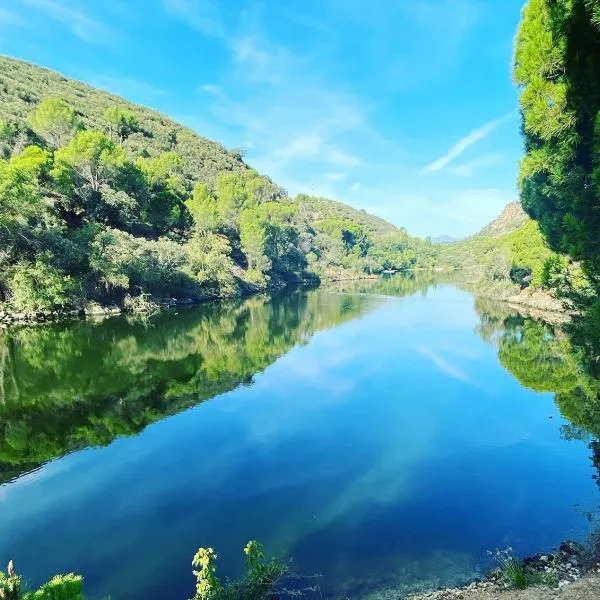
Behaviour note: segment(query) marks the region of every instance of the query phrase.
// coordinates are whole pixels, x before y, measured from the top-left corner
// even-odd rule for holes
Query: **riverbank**
[[[571,584],[559,588],[537,587],[519,590],[502,589],[492,584],[479,584],[453,589],[444,590],[410,597],[410,600],[597,600],[600,596],[600,574],[597,572],[588,574]]]
[[[567,600],[595,600],[600,598],[600,564],[596,551],[592,556],[579,544],[572,542],[563,542],[555,553],[540,553],[525,559],[520,564],[531,580],[541,582],[525,589],[514,589],[511,579],[506,572],[498,568],[492,571],[482,581],[475,581],[458,588],[450,588],[411,595],[407,600],[546,600],[554,599]],[[544,581],[545,585],[540,584]]]
[[[0,305],[0,329],[19,324],[38,324],[66,319],[83,318],[92,318],[96,319],[125,314],[150,314],[161,310],[170,309],[223,300],[229,300],[237,298],[244,298],[264,293],[274,293],[297,286],[313,287],[320,284],[366,280],[377,280],[380,276],[371,274],[362,276],[354,272],[338,272],[334,274],[323,275],[319,280],[306,280],[284,284],[280,282],[264,287],[245,284],[238,294],[217,296],[212,295],[199,298],[143,297],[136,297],[121,304],[102,304],[95,301],[91,301],[82,306],[49,310],[41,310],[28,312],[12,310],[10,305]]]
[[[501,283],[484,285],[468,282],[463,282],[464,287],[476,296],[506,303],[519,310],[527,310],[533,317],[549,315],[550,319],[544,320],[566,322],[572,317],[573,312],[563,300],[554,296],[546,290],[528,287],[521,289],[518,285]]]
[[[197,298],[182,298],[139,296],[125,301],[121,304],[103,304],[93,301],[88,302],[81,306],[48,310],[41,310],[28,312],[11,310],[9,305],[0,306],[0,329],[19,324],[38,324],[66,319],[87,318],[97,319],[124,314],[150,314],[162,310],[194,305],[208,302],[238,298],[244,298],[262,293],[270,293],[279,291],[289,286],[278,284],[263,288],[247,284],[237,295],[221,296],[209,295]],[[310,282],[299,282],[293,285],[310,285]]]

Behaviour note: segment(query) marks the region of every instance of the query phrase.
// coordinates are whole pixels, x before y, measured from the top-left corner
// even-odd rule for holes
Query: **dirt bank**
[[[409,600],[600,600],[600,575],[596,573],[586,575],[574,582],[555,589],[546,587],[539,587],[522,590],[502,590],[492,583],[474,584],[465,588],[444,590],[411,596]]]

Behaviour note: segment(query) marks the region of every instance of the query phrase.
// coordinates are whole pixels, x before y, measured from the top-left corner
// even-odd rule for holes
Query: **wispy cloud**
[[[477,172],[483,169],[486,169],[498,165],[504,161],[504,155],[500,153],[490,153],[478,157],[468,162],[464,163],[452,168],[450,172],[459,177],[468,178],[472,176]]]
[[[493,132],[513,114],[512,112],[508,114],[490,121],[478,128],[472,131],[462,138],[454,145],[450,149],[447,153],[424,168],[423,172],[436,172],[443,169],[452,162],[459,157],[468,149],[475,144],[488,136]]]
[[[213,84],[202,84],[198,87],[198,91],[218,96],[222,94],[223,93],[221,88],[217,85]]]
[[[43,12],[49,17],[60,23],[69,29],[75,36],[84,41],[89,43],[106,44],[110,43],[114,40],[115,34],[113,30],[105,24],[92,18],[79,8],[73,8],[65,6],[64,2],[60,2],[53,0],[21,0],[24,4],[30,6]]]
[[[330,181],[342,181],[346,179],[347,177],[347,173],[339,172],[328,172],[326,173],[325,174],[325,178]]]
[[[237,73],[238,78],[253,84],[260,84],[281,85],[288,78],[290,73],[297,67],[297,60],[285,47],[268,44],[267,40],[259,38],[255,35],[242,35],[241,37],[233,38],[228,42],[230,52],[232,56]]]
[[[19,26],[24,24],[23,19],[18,15],[4,8],[0,8],[0,26],[4,25],[8,25]]]
[[[163,5],[167,13],[171,16],[182,21],[192,28],[209,37],[218,38],[223,38],[225,35],[225,27],[219,10],[218,3],[213,0],[163,0]]]

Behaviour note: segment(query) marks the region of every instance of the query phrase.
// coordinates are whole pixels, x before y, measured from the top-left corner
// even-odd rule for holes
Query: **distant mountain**
[[[508,204],[496,218],[480,231],[477,235],[498,238],[504,235],[512,232],[518,229],[528,221],[529,217],[524,211],[520,202],[516,201]]]
[[[437,245],[442,245],[455,243],[461,241],[463,238],[446,235],[439,235],[441,236],[430,237],[432,244]]]
[[[521,285],[530,283],[534,287],[540,287],[543,283],[544,266],[549,259],[555,259],[555,255],[549,250],[537,223],[524,212],[519,202],[514,202],[507,205],[500,214],[478,233],[455,244],[446,244],[438,249],[438,266],[444,268],[465,269],[479,273],[473,279],[479,287],[490,286],[501,283],[509,285]]]

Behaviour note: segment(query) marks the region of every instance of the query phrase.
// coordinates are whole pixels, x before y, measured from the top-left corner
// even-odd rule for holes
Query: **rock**
[[[559,547],[560,552],[569,556],[580,556],[583,552],[583,547],[579,544],[575,542],[571,541],[566,541],[561,543]]]

